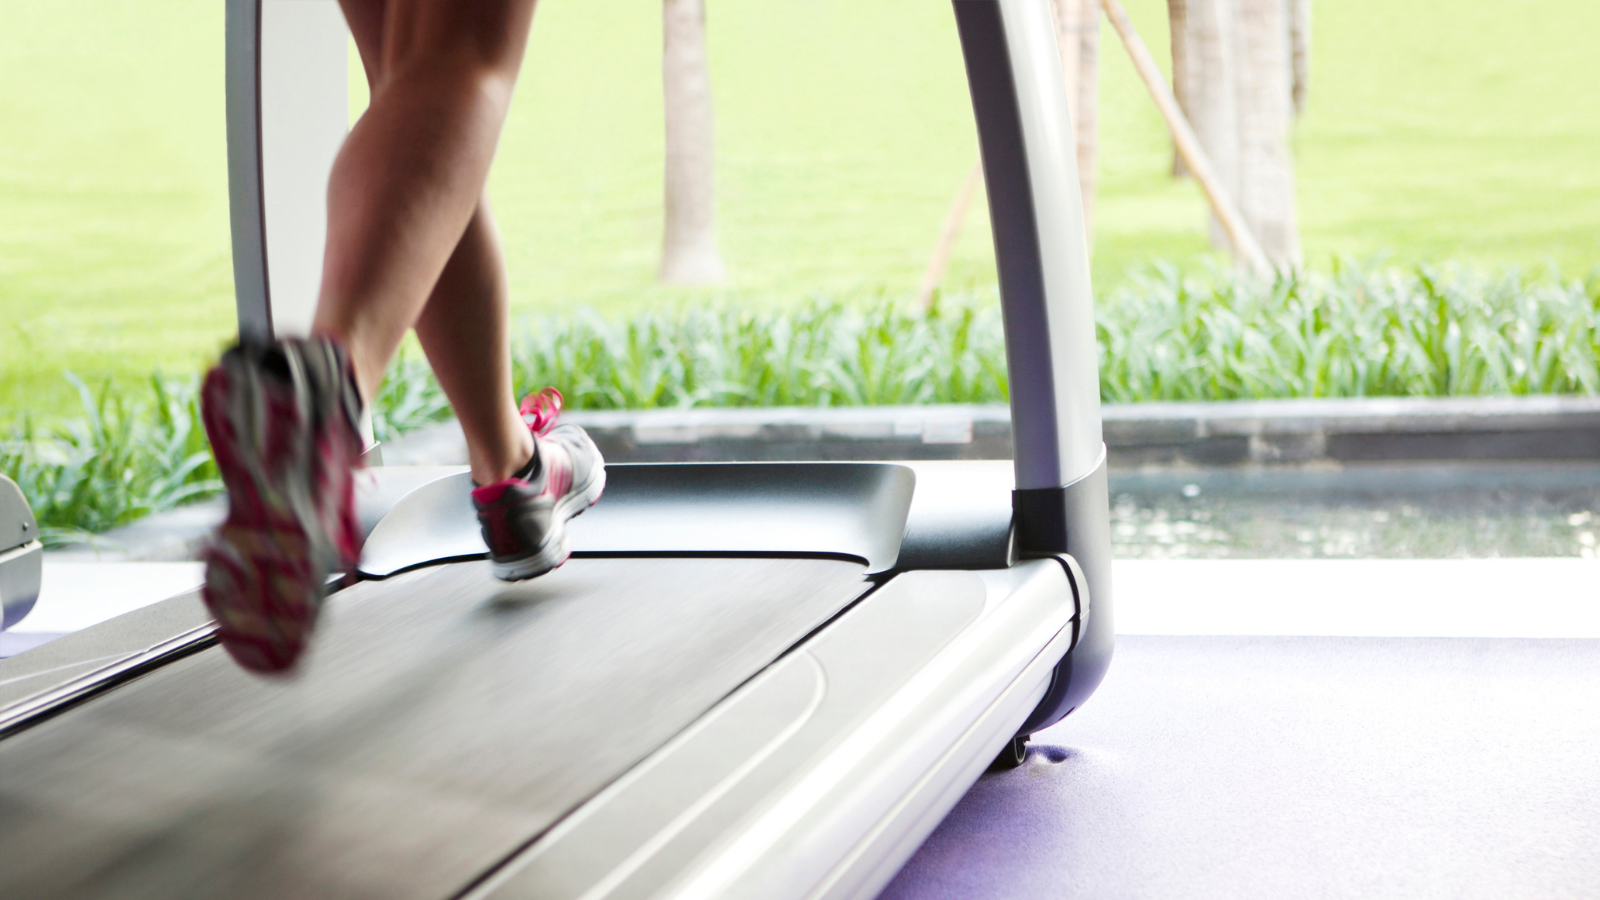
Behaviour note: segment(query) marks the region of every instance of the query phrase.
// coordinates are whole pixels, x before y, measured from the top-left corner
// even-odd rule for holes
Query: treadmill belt
[[[868,588],[860,563],[818,559],[612,559],[576,559],[551,575],[512,586],[494,580],[483,562],[448,565],[356,585],[330,599],[318,639],[300,674],[292,680],[264,680],[244,674],[217,648],[187,658],[0,742],[0,897],[449,897],[664,742]]]

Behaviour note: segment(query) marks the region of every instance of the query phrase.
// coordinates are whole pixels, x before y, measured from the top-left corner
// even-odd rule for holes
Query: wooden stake
[[[969,171],[947,214],[940,236],[926,270],[918,291],[918,303],[925,312],[932,309],[935,291],[942,281],[967,214],[982,178],[982,164],[980,159]]]
[[[1117,32],[1169,129],[1179,154],[1206,197],[1228,237],[1237,257],[1254,273],[1263,277],[1273,275],[1274,269],[1216,175],[1166,81],[1118,0],[1102,0],[1102,5],[1113,27]]]

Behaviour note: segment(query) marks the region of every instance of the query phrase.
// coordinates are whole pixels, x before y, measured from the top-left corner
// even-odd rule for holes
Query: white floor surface
[[[77,631],[198,587],[203,582],[203,565],[197,562],[104,562],[52,560],[47,554],[44,562],[40,595],[32,611],[10,630],[17,633],[68,633]]]
[[[1116,629],[1120,634],[1572,638],[1600,638],[1600,560],[1538,558],[1532,559],[1413,560],[1118,560],[1113,565]]]
[[[1113,565],[1117,633],[1147,635],[1281,635],[1445,637],[1600,638],[1600,561],[1573,559],[1484,559],[1466,560],[1118,560]],[[199,562],[146,563],[66,561],[46,559],[41,597],[34,610],[12,630],[18,633],[65,633],[78,630],[199,586],[203,577]]]

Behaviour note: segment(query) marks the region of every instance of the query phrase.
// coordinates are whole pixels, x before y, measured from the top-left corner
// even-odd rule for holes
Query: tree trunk
[[[1158,66],[1134,28],[1119,0],[1101,0],[1108,19],[1122,41],[1132,63],[1171,133],[1176,148],[1206,198],[1215,218],[1224,229],[1234,250],[1237,263],[1252,272],[1270,276],[1272,267],[1245,223],[1232,198],[1216,178],[1208,158]]]
[[[1080,24],[1078,35],[1078,76],[1076,86],[1078,105],[1075,122],[1080,175],[1080,189],[1084,210],[1085,225],[1084,234],[1092,250],[1093,243],[1093,226],[1097,178],[1098,116],[1098,71],[1100,24],[1100,9],[1097,0],[1079,0]]]
[[[685,284],[717,283],[725,279],[726,270],[717,247],[715,230],[713,106],[707,62],[703,0],[663,0],[663,82],[665,134],[665,206],[663,248],[659,277],[662,282]]]
[[[1080,193],[1084,209],[1085,237],[1092,243],[1097,157],[1097,123],[1099,0],[1052,0],[1068,103],[1075,130]]]
[[[1242,175],[1240,192],[1235,195],[1240,211],[1268,258],[1276,265],[1298,265],[1301,254],[1296,219],[1293,166],[1286,140],[1292,117],[1289,25],[1285,0],[1236,0],[1238,8],[1236,42],[1237,74],[1238,168]]]
[[[1236,203],[1240,194],[1241,163],[1239,151],[1238,89],[1236,81],[1235,16],[1236,0],[1185,0],[1183,52],[1188,107],[1184,111],[1220,185]],[[1234,250],[1220,221],[1213,214],[1210,225],[1210,240],[1214,247]]]
[[[1079,61],[1081,45],[1078,36],[1078,26],[1082,16],[1080,9],[1084,0],[1053,0],[1052,7],[1056,29],[1056,37],[1061,60],[1066,95],[1069,101],[1073,118],[1077,120],[1079,100],[1078,95]]]
[[[1169,41],[1171,56],[1171,78],[1173,93],[1186,119],[1192,124],[1195,119],[1195,111],[1191,105],[1190,96],[1195,92],[1194,83],[1196,75],[1186,53],[1188,35],[1187,22],[1187,0],[1168,0],[1169,24]],[[1172,164],[1172,177],[1177,178],[1189,177],[1189,172],[1175,146]]]
[[[1292,87],[1291,94],[1295,116],[1300,115],[1304,110],[1309,87],[1311,12],[1311,0],[1289,0],[1289,22]]]

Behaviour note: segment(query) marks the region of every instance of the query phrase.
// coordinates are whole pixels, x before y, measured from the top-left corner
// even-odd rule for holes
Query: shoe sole
[[[219,625],[218,636],[226,651],[244,668],[262,674],[282,674],[293,668],[306,646],[317,621],[330,568],[321,562],[341,555],[311,510],[294,501],[269,509],[267,498],[291,494],[271,477],[258,449],[264,442],[253,426],[267,418],[258,407],[271,402],[261,384],[248,384],[252,377],[243,364],[224,362],[221,382],[208,378],[203,397],[203,415],[216,460],[230,495],[229,516],[216,532],[204,554],[205,580],[201,598]],[[310,460],[293,460],[278,481],[306,472]],[[254,402],[240,403],[240,394],[249,394]]]
[[[583,488],[569,492],[552,508],[552,530],[541,547],[525,556],[509,560],[494,561],[491,566],[494,577],[504,581],[521,581],[544,575],[562,565],[570,556],[570,541],[566,523],[582,513],[599,501],[606,485],[604,466],[596,466],[594,475]]]
[[[222,525],[205,555],[205,585],[202,592],[205,605],[219,624],[219,639],[230,656],[245,669],[266,675],[287,672],[303,652],[314,625],[323,594],[320,583],[293,571],[292,555],[282,548],[305,541],[304,533],[282,528],[266,539],[262,528],[230,520]],[[269,543],[276,549],[271,560],[256,544]]]

